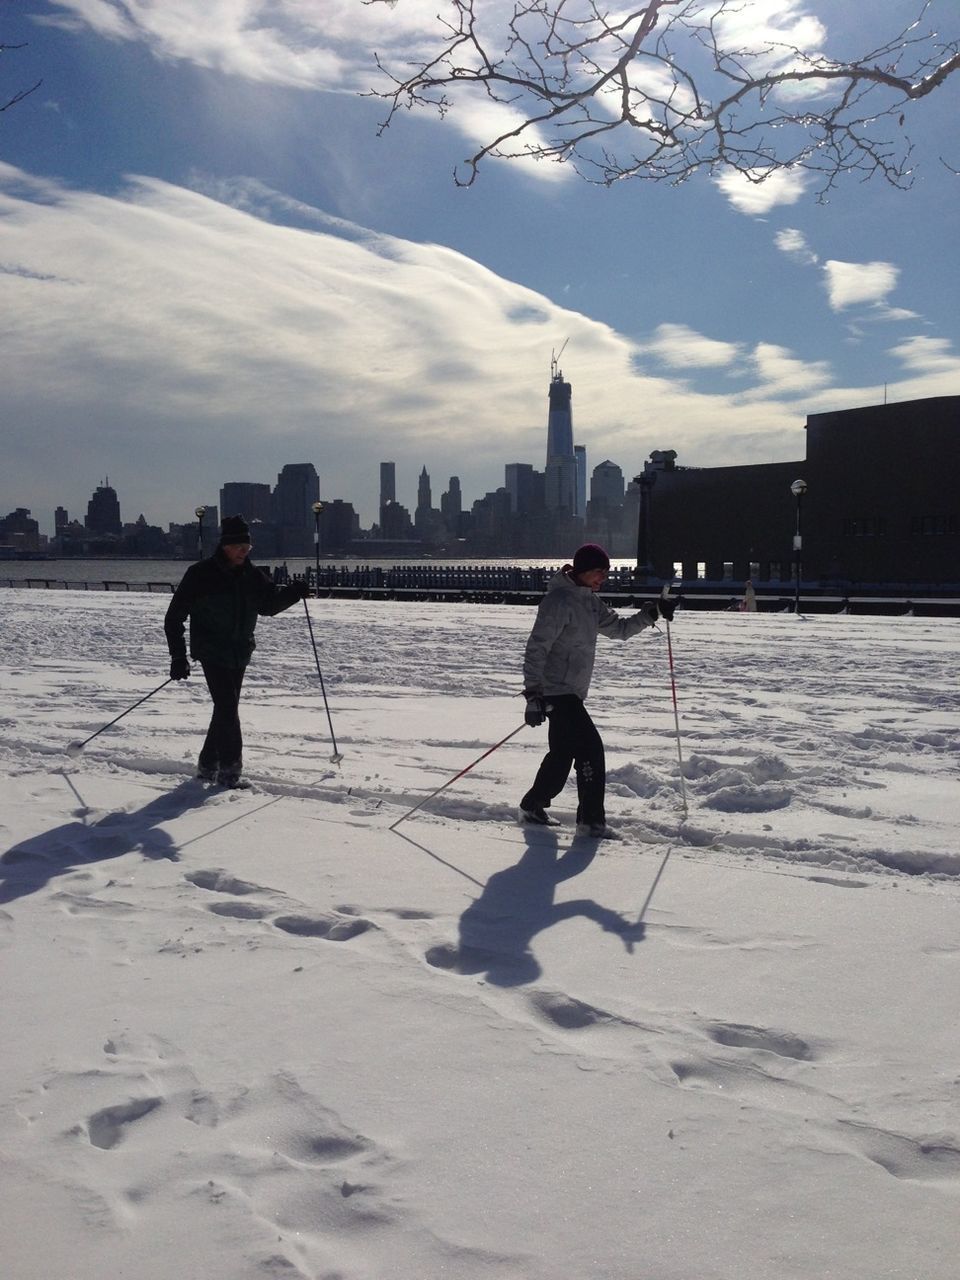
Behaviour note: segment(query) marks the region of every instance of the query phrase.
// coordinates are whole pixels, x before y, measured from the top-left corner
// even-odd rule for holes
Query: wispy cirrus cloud
[[[942,375],[948,375],[960,381],[960,357],[948,340],[924,335],[914,335],[889,350],[890,354],[900,361],[906,369],[912,373]]]
[[[358,0],[215,0],[141,0],[134,6],[122,0],[51,0],[63,14],[42,20],[81,29],[84,25],[105,38],[142,42],[160,59],[180,60],[256,83],[306,90],[353,94],[390,89],[390,80],[375,66],[374,51],[389,65],[404,66],[432,58],[442,34],[433,0],[408,0],[392,9],[383,4],[365,4]],[[506,103],[497,103],[480,90],[476,95],[461,94],[445,115],[450,125],[476,148],[516,129],[524,117]],[[508,139],[503,148],[514,168],[542,182],[555,183],[574,179],[567,166],[532,161],[521,150],[514,153]],[[499,0],[486,0],[485,20],[490,21],[505,7]],[[530,127],[523,136],[531,146],[543,141],[540,130]]]
[[[429,55],[437,39],[436,8],[426,0],[407,0],[393,9],[381,4],[364,4],[356,0],[136,0],[50,0],[54,14],[36,18],[39,22],[77,30],[85,27],[109,39],[144,42],[159,58],[182,60],[263,83],[334,91],[366,89],[375,74],[371,51],[397,52],[410,59]]]
[[[502,483],[505,462],[541,462],[546,426],[545,393],[551,353],[560,334],[569,337],[564,369],[573,382],[577,440],[588,448],[588,465],[605,456],[637,471],[653,448],[675,448],[686,462],[705,465],[795,457],[802,453],[804,416],[817,408],[872,402],[873,392],[837,386],[828,362],[804,360],[780,345],[721,342],[680,322],[661,326],[640,343],[500,276],[454,250],[376,233],[242,179],[210,185],[211,194],[139,177],[111,196],[63,186],[0,164],[0,259],[6,271],[0,357],[5,407],[5,482],[23,502],[76,507],[103,473],[123,487],[126,502],[155,522],[188,517],[197,501],[212,501],[225,478],[271,481],[285,461],[314,461],[326,496],[354,500],[366,523],[376,515],[378,460],[390,457],[412,485],[424,464],[442,483],[458,473],[467,501]],[[959,365],[948,344],[913,338],[893,351],[911,395],[944,394]],[[654,357],[664,369],[658,377],[637,365]],[[685,376],[694,367],[700,375],[694,390]]]
[[[777,232],[774,238],[776,247],[793,259],[805,265],[816,265],[819,260],[818,256],[809,245],[803,232],[794,228],[784,228]]]
[[[651,339],[640,344],[640,350],[651,355],[667,367],[680,369],[722,367],[732,365],[739,359],[742,351],[740,345],[710,338],[685,325],[673,323],[664,323],[657,327]]]

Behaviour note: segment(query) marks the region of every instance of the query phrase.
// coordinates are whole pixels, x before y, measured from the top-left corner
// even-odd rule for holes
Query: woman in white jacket
[[[598,633],[623,641],[655,623],[660,615],[671,621],[674,605],[669,601],[649,602],[631,617],[621,617],[600,599],[598,593],[607,577],[610,561],[602,547],[587,543],[576,551],[573,561],[554,576],[540,605],[526,646],[523,669],[527,724],[535,726],[548,719],[548,747],[533,784],[520,802],[519,820],[543,825],[552,822],[546,811],[565,785],[572,765],[575,769],[578,789],[577,834],[594,838],[617,838],[605,819],[605,762],[603,742],[584,704],[592,674]]]

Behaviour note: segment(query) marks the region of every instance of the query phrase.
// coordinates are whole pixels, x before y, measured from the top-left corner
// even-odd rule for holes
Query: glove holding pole
[[[648,601],[644,603],[639,611],[647,620],[650,625],[654,625],[662,618],[668,625],[672,622],[677,601],[669,599],[665,594],[655,601]],[[667,586],[664,591],[670,590]]]
[[[549,708],[543,696],[534,690],[525,690],[524,695],[526,702],[524,718],[525,724],[530,727],[537,727],[544,722]]]

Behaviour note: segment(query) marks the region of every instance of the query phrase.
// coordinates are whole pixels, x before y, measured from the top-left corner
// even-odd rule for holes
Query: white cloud
[[[752,67],[771,72],[791,65],[795,48],[812,57],[823,44],[826,37],[826,28],[819,18],[806,11],[806,6],[796,0],[744,0],[719,14],[714,25],[722,48],[732,51],[757,50]]]
[[[642,343],[639,349],[652,355],[668,367],[685,369],[729,366],[737,361],[742,349],[736,344],[709,338],[684,325],[667,323],[657,327],[652,340]]]
[[[951,376],[955,380],[953,394],[957,394],[960,386],[960,359],[949,341],[924,335],[914,335],[890,350],[890,354],[901,361],[904,366],[913,373],[930,374]]]
[[[802,169],[783,169],[770,171],[763,177],[763,171],[755,171],[749,175],[733,169],[728,169],[713,177],[713,181],[737,211],[749,215],[761,215],[780,205],[794,204],[801,198],[808,182],[808,175]]]
[[[180,59],[260,82],[330,90],[366,89],[375,75],[370,51],[399,48],[410,58],[429,51],[431,38],[436,39],[435,8],[425,0],[408,0],[393,11],[381,4],[365,5],[356,0],[139,0],[135,4],[120,0],[51,0],[70,25],[84,24],[104,37],[145,42],[158,57]]]
[[[888,306],[884,304],[876,304],[872,311],[864,315],[862,319],[885,322],[890,321],[911,321],[921,319],[920,314],[908,309]]]
[[[830,308],[837,312],[854,305],[881,302],[896,286],[900,269],[888,262],[854,263],[828,259],[823,267]]]
[[[818,256],[810,247],[803,232],[793,228],[785,228],[776,233],[775,238],[776,247],[792,258],[807,265],[814,265],[819,261]]]
[[[588,448],[588,466],[605,456],[638,471],[652,448],[676,448],[685,462],[707,465],[802,456],[804,415],[821,407],[863,402],[864,393],[832,386],[829,366],[764,343],[750,353],[679,323],[660,326],[644,347],[448,249],[384,236],[285,199],[250,181],[222,185],[222,200],[150,179],[133,180],[118,197],[72,190],[0,165],[0,261],[5,269],[0,371],[4,392],[6,486],[20,505],[77,508],[104,473],[124,491],[124,502],[154,522],[187,518],[198,501],[212,502],[225,479],[271,481],[286,461],[314,461],[326,496],[353,500],[367,524],[375,515],[379,460],[397,461],[402,501],[414,499],[416,474],[426,464],[439,492],[450,474],[460,475],[467,502],[500,484],[507,461],[543,462],[550,352],[566,336],[565,372],[573,384],[577,440]],[[942,394],[958,366],[947,345],[914,338],[897,350],[911,395]],[[637,371],[637,356],[654,353],[676,374],[657,378]],[[719,380],[716,391],[690,390],[684,375],[693,366]],[[753,377],[746,390],[730,391],[732,367]],[[293,216],[312,230],[277,224]]]
[[[778,400],[784,398],[803,398],[833,383],[833,373],[827,361],[802,361],[785,348],[769,343],[758,343],[752,354],[752,364],[759,382],[754,388],[741,393],[740,398],[745,402],[760,400]]]
[[[486,95],[471,97],[463,94],[450,109],[446,118],[468,141],[476,149],[489,144],[495,138],[509,133],[523,123],[524,115],[503,103],[492,102]],[[542,145],[544,138],[541,130],[528,126],[520,139],[507,139],[498,150],[500,155],[512,157],[512,166],[542,181],[555,182],[572,181],[576,175],[569,166],[553,161],[539,161],[525,154],[527,147]]]

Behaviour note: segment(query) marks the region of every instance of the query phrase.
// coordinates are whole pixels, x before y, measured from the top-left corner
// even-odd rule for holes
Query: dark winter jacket
[[[171,658],[186,658],[184,623],[190,618],[190,654],[195,660],[234,669],[246,667],[255,647],[254,632],[259,615],[273,616],[295,604],[301,597],[297,584],[275,587],[264,572],[248,561],[233,568],[218,549],[213,556],[190,566],[176,590],[166,613],[164,627]]]
[[[597,637],[601,632],[609,638],[625,640],[652,624],[651,618],[642,611],[624,619],[609,607],[589,587],[578,585],[566,571],[560,571],[552,579],[538,609],[538,614],[526,646],[523,671],[525,692],[551,696],[574,694],[582,699],[586,698],[592,675]]]

